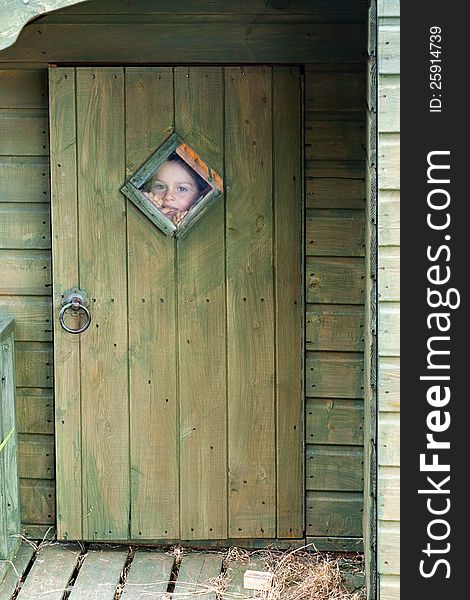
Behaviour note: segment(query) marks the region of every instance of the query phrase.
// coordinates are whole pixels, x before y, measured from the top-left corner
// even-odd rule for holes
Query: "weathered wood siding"
[[[365,127],[365,95],[366,85],[364,64],[307,66],[305,76],[306,259],[306,467],[306,540],[326,549],[358,548],[362,536],[363,474],[363,381],[364,285]]]
[[[15,377],[14,354],[14,320],[0,318],[0,582],[8,567],[8,561],[13,558],[20,544],[18,536],[21,526],[18,487],[17,441],[18,437],[16,428],[15,407]]]
[[[138,0],[130,2],[88,2],[46,16],[26,27],[16,44],[0,54],[0,140],[7,140],[0,148],[0,210],[6,214],[0,225],[6,247],[0,248],[4,271],[0,292],[0,309],[18,320],[17,368],[22,518],[27,526],[54,524],[54,458],[52,372],[48,138],[47,121],[47,62],[78,61],[175,62],[305,62],[305,209],[306,383],[306,536],[320,548],[359,548],[362,535],[363,389],[364,276],[365,138],[366,3],[362,0],[299,2],[282,11],[267,6],[263,0],[244,0],[235,7],[231,1],[214,3],[209,0],[151,3]],[[166,56],[155,50],[155,34],[161,23],[189,41],[183,53],[173,48]],[[190,52],[195,39],[201,40],[201,26],[211,47],[198,55]],[[142,35],[143,23],[153,36]],[[119,50],[112,46],[112,39],[119,39]],[[268,41],[275,40],[276,51]]]
[[[399,202],[399,134],[400,130],[399,111],[400,56],[399,51],[399,0],[379,0],[378,5],[378,301],[378,416],[377,455],[378,468],[377,487],[377,512],[378,522],[377,559],[379,592],[381,600],[398,600],[400,592],[399,575],[399,534],[400,528],[399,497],[399,416],[400,412],[399,381],[399,320],[400,296],[398,272],[400,243],[399,232],[400,211]]]

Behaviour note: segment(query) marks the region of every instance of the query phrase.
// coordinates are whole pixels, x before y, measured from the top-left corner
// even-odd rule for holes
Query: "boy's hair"
[[[185,169],[188,174],[195,180],[198,190],[198,196],[204,195],[210,188],[209,184],[192,169],[190,165],[183,160],[174,150],[166,160],[161,166],[167,162],[172,162],[176,163]],[[155,172],[144,185],[142,190],[150,193],[153,182],[155,179]]]

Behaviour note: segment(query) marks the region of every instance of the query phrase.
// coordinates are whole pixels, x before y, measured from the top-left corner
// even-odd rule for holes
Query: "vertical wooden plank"
[[[136,539],[179,538],[179,503],[176,371],[176,313],[175,296],[174,241],[163,234],[131,202],[127,201],[128,219],[128,272],[130,391],[131,485],[131,538]],[[141,165],[163,142],[173,130],[173,72],[171,68],[126,68],[126,161],[127,177],[133,174]]]
[[[299,68],[279,67],[273,71],[274,187],[275,243],[274,248],[275,273],[276,373],[277,416],[276,429],[277,451],[277,537],[298,538],[303,536],[303,481],[302,468],[303,438],[302,421],[303,407],[301,374],[302,356],[301,328],[302,324],[302,249],[301,111],[301,93]]]
[[[49,71],[51,170],[52,257],[54,266],[53,287],[54,355],[56,462],[57,539],[82,539],[81,468],[81,409],[80,378],[80,336],[67,333],[61,328],[57,317],[63,292],[79,284],[78,263],[78,221],[76,156],[77,148],[75,90],[75,68],[51,68]]]
[[[8,547],[7,507],[7,503],[4,485],[7,475],[7,465],[5,459],[4,453],[0,451],[0,561],[9,558]],[[0,384],[0,444],[5,439],[8,432],[5,433],[6,429],[3,424],[6,419],[6,411],[4,408],[4,399],[6,392],[5,386]],[[0,350],[0,382],[3,377],[4,367],[4,359],[3,352]],[[3,341],[3,335],[2,328],[4,321],[0,320],[0,345]],[[0,571],[1,576],[3,571]]]
[[[272,200],[272,122],[271,71],[269,67],[250,67],[227,68],[225,80],[226,185],[227,193],[226,236],[227,302],[228,392],[229,480],[229,537],[274,537],[276,530],[276,454],[275,443],[273,283],[272,247],[273,243]]]
[[[79,220],[80,224],[79,244],[80,284],[91,297],[92,326],[81,335],[81,362],[83,503],[85,539],[126,539],[128,535],[129,507],[129,431],[126,236],[126,210],[125,197],[119,191],[124,182],[125,171],[124,124],[124,76],[122,68],[78,68],[77,73],[77,105]]]
[[[10,435],[6,444],[1,451],[4,468],[4,478],[1,483],[5,506],[6,543],[7,551],[6,559],[10,559],[16,552],[21,542],[19,536],[21,529],[20,507],[19,502],[18,453],[18,437],[16,425],[15,410],[16,391],[15,382],[15,358],[14,335],[14,323],[12,320],[1,342],[2,363],[1,368],[1,389],[0,394],[2,405],[1,410],[0,437],[2,441]]]
[[[178,241],[177,261],[179,360],[180,446],[180,490],[181,538],[186,539],[227,539],[227,528],[226,345],[224,210],[223,200],[219,199],[209,212],[185,237]],[[221,68],[177,68],[175,72],[175,126],[179,134],[210,165],[223,176],[223,87]]]

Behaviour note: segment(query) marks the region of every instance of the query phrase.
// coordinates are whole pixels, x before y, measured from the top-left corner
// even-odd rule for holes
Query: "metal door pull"
[[[61,301],[62,308],[60,309],[59,316],[59,321],[62,328],[66,331],[73,334],[78,334],[84,332],[89,326],[91,322],[91,314],[88,308],[89,302],[86,292],[77,288],[74,288],[65,292]],[[86,322],[79,329],[72,329],[65,324],[64,317],[67,310],[75,311],[76,317],[81,310],[86,314]]]

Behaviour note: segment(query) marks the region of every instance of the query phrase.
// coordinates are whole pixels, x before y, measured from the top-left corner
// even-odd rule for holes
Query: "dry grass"
[[[197,585],[197,591],[190,594],[182,592],[173,597],[210,598],[216,596],[217,600],[242,600],[246,598],[257,598],[261,600],[364,600],[365,594],[364,589],[348,591],[344,582],[346,574],[354,575],[363,574],[363,560],[361,554],[357,556],[307,552],[305,548],[289,551],[264,550],[249,551],[234,547],[226,551],[219,551],[218,554],[223,554],[224,569],[222,574],[218,577]],[[273,573],[273,583],[270,591],[262,591],[236,593],[227,591],[230,581],[228,568],[230,563],[237,562],[248,563],[254,559],[265,564],[264,569]],[[186,551],[176,546],[172,551],[180,560]]]

